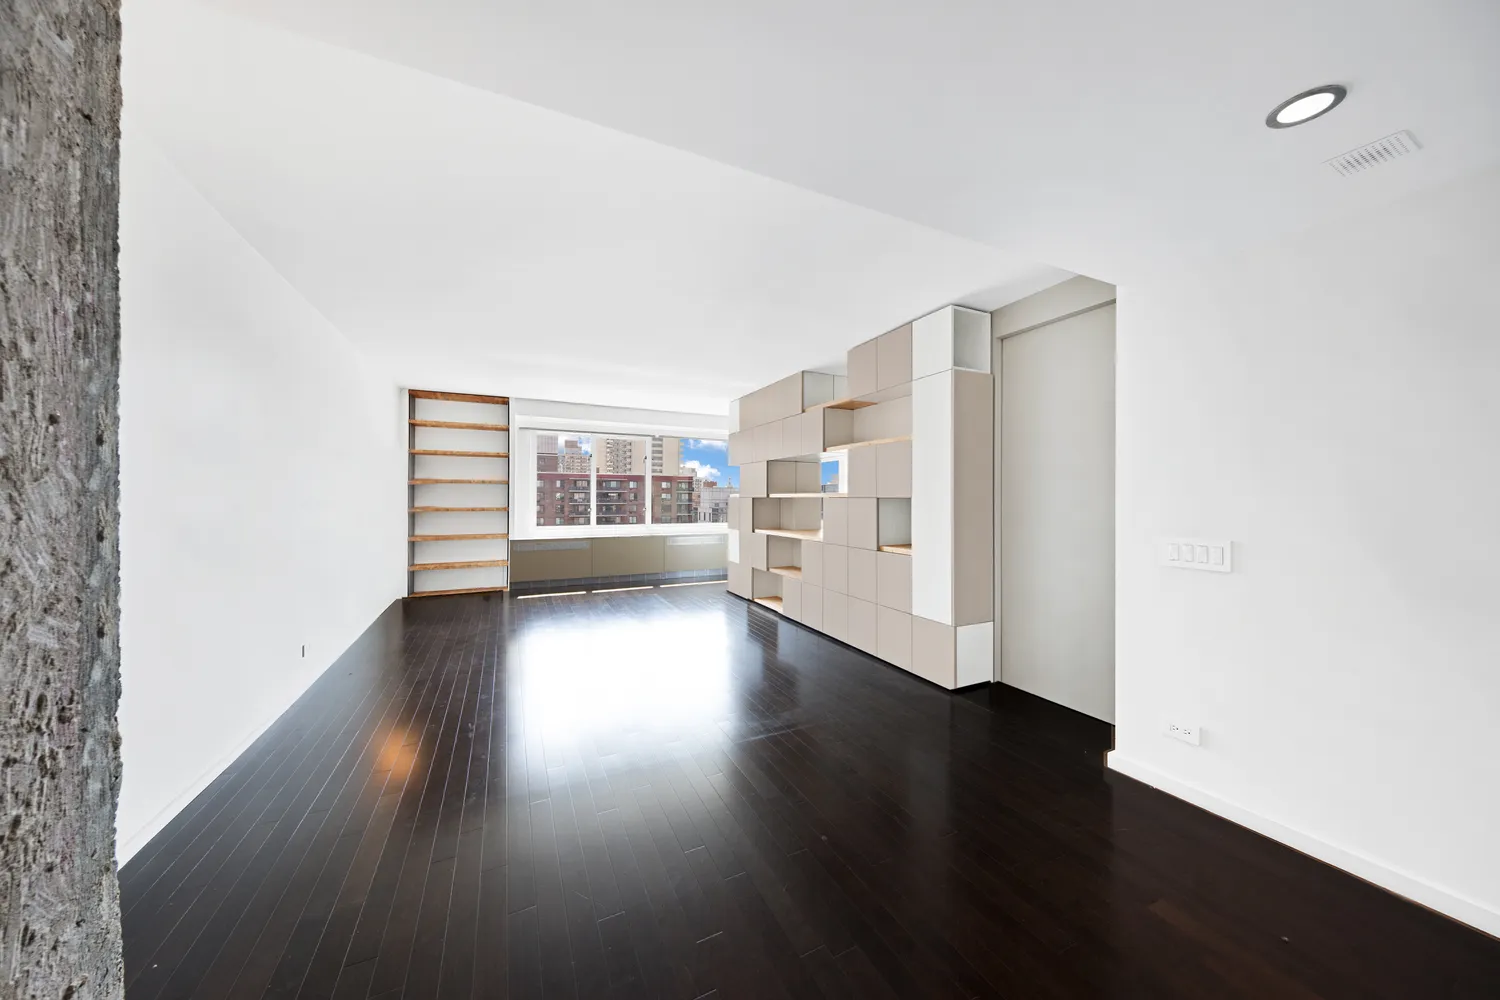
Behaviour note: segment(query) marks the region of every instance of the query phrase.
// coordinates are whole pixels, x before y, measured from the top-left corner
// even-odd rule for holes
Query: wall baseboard
[[[1500,911],[1408,872],[1329,842],[1304,831],[1281,823],[1115,751],[1107,753],[1107,767],[1284,844],[1388,891],[1500,939]]]

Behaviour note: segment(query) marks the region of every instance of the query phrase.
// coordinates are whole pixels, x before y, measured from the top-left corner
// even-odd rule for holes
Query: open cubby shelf
[[[895,554],[912,555],[912,546],[909,544],[889,544],[877,546],[879,551]]]
[[[508,560],[480,560],[449,562],[421,563],[409,565],[409,572],[420,572],[442,570],[474,568],[503,567],[508,566]]]
[[[777,596],[765,596],[765,597],[754,598],[754,602],[777,611],[778,613],[782,611],[783,605],[782,597]]]
[[[822,537],[822,529],[794,529],[772,528],[754,528],[755,533],[801,540],[820,541]]]
[[[827,446],[824,450],[831,452],[844,451],[883,444],[910,441],[912,436],[908,434],[883,438]]]
[[[802,568],[795,566],[774,566],[769,568],[768,572],[782,576],[800,580],[802,577]]]
[[[826,409],[855,410],[876,405],[876,401],[869,401],[857,399],[847,398],[825,403],[821,403],[806,407],[804,412],[813,410]]]

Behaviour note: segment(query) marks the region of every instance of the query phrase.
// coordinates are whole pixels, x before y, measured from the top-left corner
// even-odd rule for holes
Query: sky
[[[681,445],[681,463],[685,474],[701,475],[705,479],[715,480],[721,485],[738,486],[738,468],[729,466],[727,462],[727,441],[720,440],[683,438]]]

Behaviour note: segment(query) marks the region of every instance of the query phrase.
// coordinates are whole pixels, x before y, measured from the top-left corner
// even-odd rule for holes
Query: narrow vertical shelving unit
[[[408,395],[408,595],[413,597],[505,591],[509,589],[510,399],[506,397],[410,389]]]

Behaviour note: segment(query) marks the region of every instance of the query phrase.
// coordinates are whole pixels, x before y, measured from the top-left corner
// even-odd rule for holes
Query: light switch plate
[[[1165,729],[1165,734],[1186,743],[1195,746],[1201,745],[1201,729],[1195,725],[1168,722]]]
[[[1233,542],[1225,539],[1168,538],[1158,540],[1156,544],[1160,563],[1168,567],[1223,573],[1233,572]]]

